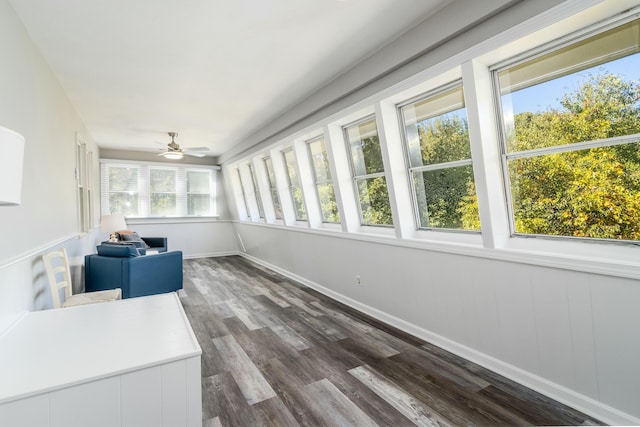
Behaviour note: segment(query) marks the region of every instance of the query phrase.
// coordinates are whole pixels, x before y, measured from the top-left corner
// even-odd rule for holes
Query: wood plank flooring
[[[435,346],[382,323],[263,267],[238,256],[184,260],[184,290],[180,292],[181,300],[202,348],[203,426],[373,426],[522,425],[600,425],[600,422]]]

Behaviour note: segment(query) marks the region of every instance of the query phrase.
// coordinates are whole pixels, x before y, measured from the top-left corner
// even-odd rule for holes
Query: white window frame
[[[278,191],[275,176],[275,172],[273,162],[271,156],[267,155],[262,158],[262,161],[264,165],[266,176],[267,181],[269,188],[270,197],[271,197],[274,210],[274,216],[277,221],[284,221],[284,216],[282,204]],[[278,211],[277,206],[279,206],[279,214]],[[271,179],[273,176],[273,181]]]
[[[315,192],[318,202],[320,216],[322,224],[340,224],[342,221],[330,221],[326,220],[323,213],[322,202],[320,195],[319,188],[322,185],[331,184],[334,188],[334,201],[337,207],[337,198],[335,192],[335,186],[333,178],[331,174],[331,169],[329,166],[328,173],[331,179],[324,181],[319,181],[317,175],[315,164],[311,150],[311,144],[322,141],[327,157],[329,157],[326,141],[324,135],[320,135],[305,141],[305,145],[309,160]],[[338,215],[340,218],[340,213],[338,210]]]
[[[217,208],[217,190],[216,186],[217,172],[220,168],[216,166],[182,164],[176,165],[157,162],[141,162],[112,159],[100,159],[101,203],[101,214],[106,215],[110,214],[108,180],[108,168],[113,167],[128,167],[137,169],[138,197],[137,215],[128,215],[127,218],[213,218],[218,217]],[[150,215],[151,207],[150,169],[170,169],[176,171],[176,211],[175,215],[155,216]],[[209,215],[188,215],[186,173],[188,171],[206,171],[210,173],[209,191],[211,211]]]
[[[265,213],[264,206],[258,185],[257,177],[255,167],[250,161],[247,165],[247,170],[249,174],[253,188],[254,197],[256,201],[258,212],[258,217],[263,220],[265,219]]]
[[[409,149],[405,126],[404,125],[405,118],[403,113],[403,109],[408,106],[433,97],[437,97],[440,94],[459,87],[464,95],[464,88],[462,79],[457,79],[433,89],[410,98],[396,105],[398,117],[398,125],[401,134],[402,146],[407,173],[407,181],[410,189],[415,226],[417,230],[422,230],[442,232],[465,233],[479,234],[481,230],[475,230],[425,226],[421,224],[420,213],[420,209],[415,187],[413,183],[413,177],[414,173],[420,173],[463,166],[473,166],[472,157],[455,161],[418,166],[411,166]],[[466,112],[466,102],[464,106]]]
[[[301,181],[300,172],[298,165],[298,161],[296,156],[296,152],[293,147],[287,147],[281,151],[282,160],[284,165],[288,190],[293,207],[293,214],[296,222],[307,222],[309,217],[305,200],[305,196]],[[286,153],[291,153],[295,161],[295,172],[298,178],[298,184],[294,185],[291,179],[291,175],[286,157]],[[296,208],[295,195],[295,188],[299,188],[303,198],[302,201],[302,206],[304,210],[305,218],[298,217],[298,209]]]
[[[378,126],[378,119],[374,113],[366,116],[342,126],[343,139],[346,146],[347,153],[351,170],[350,169],[358,213],[360,227],[377,227],[385,229],[390,229],[394,228],[394,224],[370,224],[364,222],[364,215],[362,209],[362,203],[360,199],[360,194],[358,185],[359,181],[365,181],[380,177],[384,177],[390,204],[392,206],[389,182],[385,171],[374,173],[361,175],[357,175],[356,172],[350,145],[348,133],[348,129],[363,123],[373,120],[376,124],[376,131],[381,152],[381,156],[384,158],[383,148],[380,140],[381,136]]]
[[[242,205],[239,207],[243,208],[243,212],[239,212],[240,216],[251,220],[251,215],[249,210],[245,187],[242,178],[240,170],[238,167],[234,168],[236,174],[237,182],[237,187],[241,196]]]
[[[640,134],[634,134],[617,137],[526,150],[509,152],[508,148],[507,133],[501,100],[500,87],[498,74],[502,71],[577,43],[640,18],[635,14],[624,18],[583,28],[561,38],[531,49],[507,59],[501,61],[488,67],[491,74],[493,94],[496,106],[496,115],[499,131],[499,140],[502,174],[505,191],[505,199],[510,237],[521,237],[582,242],[605,242],[623,244],[639,245],[640,241],[607,239],[601,238],[525,233],[516,232],[514,206],[512,197],[511,182],[509,175],[509,161],[517,159],[539,157],[551,154],[565,153],[601,147],[609,147],[640,142]]]
[[[167,165],[162,166],[151,166],[148,168],[149,180],[149,217],[155,217],[174,216],[185,217],[186,207],[185,205],[184,209],[180,209],[179,195],[178,186],[178,169]],[[175,215],[154,215],[150,212],[153,207],[152,200],[154,195],[174,195],[175,199]],[[154,171],[168,171],[173,172],[173,177],[175,184],[172,191],[154,191],[151,187],[151,176]],[[186,200],[186,194],[184,196]]]
[[[87,151],[87,144],[80,134],[76,133],[76,167],[75,172],[77,188],[77,199],[78,229],[83,234],[89,232],[93,226],[92,193],[91,189],[92,181],[90,175],[93,169],[91,164],[93,156],[91,152]]]

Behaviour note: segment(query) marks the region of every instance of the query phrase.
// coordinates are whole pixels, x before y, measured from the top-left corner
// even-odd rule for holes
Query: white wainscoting
[[[75,293],[83,291],[83,272],[84,254],[94,252],[100,237],[99,229],[94,229],[89,233],[80,235],[76,234],[65,236],[37,247],[26,253],[16,254],[13,258],[0,262],[0,334],[25,313],[31,311],[36,311],[51,308],[52,304],[49,285],[42,261],[42,255],[51,250],[63,247],[67,250]]]
[[[228,255],[237,253],[236,236],[232,222],[224,220],[188,218],[180,219],[164,218],[160,219],[127,219],[128,228],[135,231],[142,237],[168,237],[169,251],[178,250],[183,251],[183,258],[196,258]]]

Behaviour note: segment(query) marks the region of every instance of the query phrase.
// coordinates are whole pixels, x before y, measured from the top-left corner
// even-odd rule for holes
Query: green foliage
[[[631,82],[623,80],[620,76],[609,74],[591,76],[575,93],[564,94],[561,103],[565,110],[564,114],[560,114],[559,126],[565,138],[564,143],[569,143],[602,139],[631,134],[640,132],[640,126],[638,104],[640,97],[639,86]]]
[[[420,219],[422,225],[431,227],[457,229],[466,228],[462,217],[464,210],[469,217],[475,209],[476,212],[478,207],[464,206],[469,203],[476,204],[475,190],[472,165],[426,171],[414,175],[414,186],[416,186],[416,193],[421,195],[418,200]],[[478,227],[472,229],[479,229]]]
[[[471,158],[467,121],[466,118],[462,117],[458,114],[451,114],[447,115],[442,115],[419,123],[418,128],[418,132],[423,164],[435,164]]]
[[[334,189],[333,184],[330,184],[322,184],[317,186],[322,212],[323,221],[330,222],[340,222],[340,218],[337,204],[336,202]]]
[[[413,173],[413,183],[418,203],[418,210],[421,226],[426,227],[479,230],[480,226],[473,176],[473,171],[471,165],[466,165]],[[418,131],[422,160],[422,164],[428,165],[471,159],[469,138],[466,118],[456,112],[439,116],[422,122],[418,124]]]
[[[391,208],[389,200],[388,191],[385,177],[376,177],[357,181],[363,220],[363,224],[384,225],[393,225]]]
[[[509,165],[516,230],[520,233],[631,240],[640,240],[640,143],[595,148],[510,160]],[[509,145],[518,150],[524,150],[591,141],[640,133],[640,86],[612,74],[592,75],[576,92],[566,94],[562,97],[560,110],[550,109],[542,112],[517,114],[514,119],[514,133]]]
[[[340,222],[340,218],[336,201],[334,187],[331,181],[331,175],[328,156],[323,138],[308,143],[312,156],[313,168],[315,175],[317,191],[321,208],[322,220],[326,222]]]
[[[462,224],[462,229],[475,230],[480,230],[481,226],[480,221],[477,195],[474,181],[467,182],[467,192],[462,198],[458,210]]]
[[[370,174],[374,173],[383,172],[384,168],[382,155],[378,135],[371,137],[362,139],[361,144],[364,160],[366,170],[366,174]]]
[[[363,223],[373,225],[393,225],[392,215],[386,180],[384,176],[359,179],[357,182]],[[373,174],[377,173],[384,172],[384,167],[379,140],[377,135],[372,136],[351,142],[351,150],[357,175]],[[362,162],[357,161],[360,155]]]
[[[302,221],[307,219],[306,211],[304,203],[302,188],[299,186],[292,186],[291,190],[294,206],[296,219]]]

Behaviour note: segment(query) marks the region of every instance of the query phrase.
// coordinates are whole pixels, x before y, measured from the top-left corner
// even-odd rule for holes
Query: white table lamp
[[[115,241],[114,234],[115,232],[128,229],[127,228],[124,216],[116,214],[117,215],[106,215],[101,217],[101,231],[104,233],[110,233],[110,241]]]

